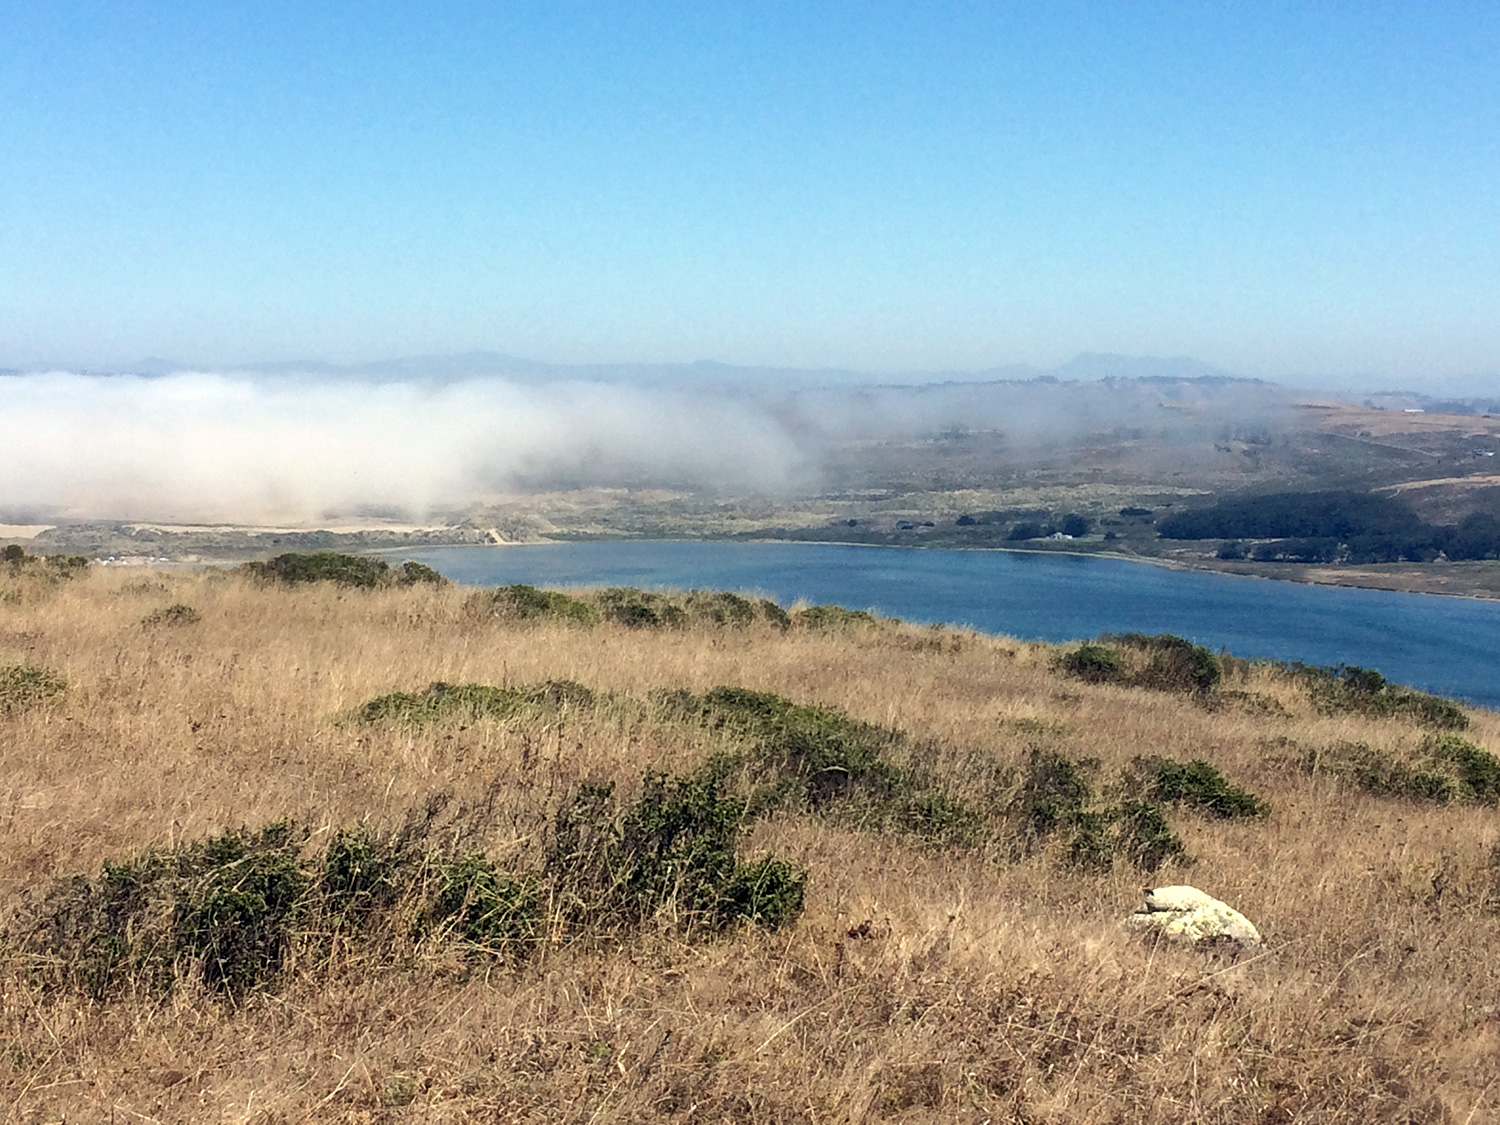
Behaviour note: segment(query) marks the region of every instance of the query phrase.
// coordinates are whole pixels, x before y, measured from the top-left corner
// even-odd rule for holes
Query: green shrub
[[[404,877],[409,858],[401,836],[382,838],[362,828],[336,831],[327,846],[318,877],[318,882],[332,930],[361,929],[373,913],[392,906],[405,890]]]
[[[1349,741],[1322,750],[1314,749],[1307,751],[1304,757],[1304,764],[1309,773],[1327,773],[1351,782],[1368,792],[1378,796],[1393,795],[1406,795],[1410,789],[1411,771],[1403,764],[1363,742]]]
[[[1117,845],[1129,861],[1142,871],[1154,872],[1169,860],[1185,861],[1187,857],[1183,842],[1171,828],[1164,811],[1155,803],[1127,799],[1121,805],[1118,813],[1120,825]]]
[[[633,628],[683,627],[689,622],[688,612],[667,595],[631,588],[609,588],[598,593],[600,610],[605,620]]]
[[[169,626],[167,627],[193,625],[201,620],[201,614],[194,608],[181,602],[154,611],[142,619],[141,625],[145,627]]]
[[[367,722],[392,722],[419,725],[455,718],[472,720],[483,719],[505,719],[519,711],[528,701],[523,692],[477,684],[453,685],[438,682],[419,693],[396,692],[376,697],[361,706],[359,716]]]
[[[1057,659],[1057,666],[1065,673],[1090,683],[1116,682],[1122,679],[1124,670],[1120,655],[1116,649],[1099,644],[1085,644]]]
[[[64,581],[86,572],[92,562],[88,557],[76,555],[31,555],[20,544],[8,544],[0,554],[0,559],[12,576],[26,576],[49,582]]]
[[[49,669],[27,664],[9,665],[0,665],[0,714],[11,715],[48,702],[62,695],[67,689],[66,679]]]
[[[1172,634],[1150,635],[1127,633],[1107,635],[1105,639],[1146,654],[1150,659],[1145,668],[1131,675],[1129,683],[1157,690],[1205,694],[1218,685],[1224,673],[1218,659],[1207,649]]]
[[[280,822],[256,832],[233,831],[165,853],[153,852],[122,863],[106,863],[98,879],[73,878],[54,887],[19,942],[23,949],[42,956],[61,980],[97,999],[141,987],[158,993],[169,990],[181,974],[193,975],[214,990],[236,994],[266,985],[280,972],[293,937],[293,927],[309,879],[298,857],[305,835]]]
[[[782,924],[801,909],[806,873],[770,857],[747,865],[736,860],[737,840],[754,817],[748,802],[726,792],[724,771],[712,763],[706,769],[678,778],[655,772],[646,774],[638,801],[630,809],[616,809],[611,785],[584,785],[556,818],[545,871],[550,883],[558,892],[574,924],[633,927],[663,915],[687,931],[720,929],[741,918],[769,928]]]
[[[712,727],[726,728],[751,744],[751,767],[774,779],[792,778],[801,783],[807,802],[815,806],[828,796],[888,794],[902,784],[901,773],[886,760],[885,754],[902,743],[902,736],[893,730],[855,720],[836,709],[796,704],[775,694],[728,686],[716,688],[701,697],[686,695],[673,699],[673,705]]]
[[[440,819],[447,800],[431,800],[395,833],[375,834],[362,827],[332,833],[321,855],[304,855],[309,833],[283,822],[255,831],[242,829],[104,866],[99,876],[66,878],[25,896],[0,935],[0,944],[30,965],[39,985],[76,989],[100,1002],[121,994],[165,995],[187,978],[232,996],[273,987],[296,952],[311,966],[327,964],[333,943],[461,942],[470,954],[524,959],[546,934],[572,938],[624,932],[666,918],[688,933],[720,930],[739,920],[772,927],[792,918],[802,906],[806,873],[773,856],[742,864],[734,851],[750,815],[745,802],[723,791],[723,778],[710,768],[683,778],[647,775],[639,801],[624,811],[615,807],[609,786],[584,786],[561,812],[540,863],[520,873],[503,872],[471,843],[484,824],[464,821],[476,810],[459,810],[457,819]]]
[[[748,597],[732,592],[695,590],[682,595],[615,586],[580,598],[523,584],[503,587],[469,598],[469,611],[521,620],[552,618],[590,626],[603,620],[633,628],[647,629],[698,626],[726,628],[746,628],[761,620],[781,629],[788,628],[792,619],[774,600]]]
[[[978,811],[938,790],[929,789],[913,793],[897,803],[894,812],[894,827],[931,845],[946,847],[968,847],[979,842],[987,826],[986,818]]]
[[[1257,818],[1267,814],[1270,808],[1263,800],[1231,784],[1217,768],[1200,758],[1184,764],[1160,757],[1150,758],[1141,757],[1132,762],[1132,770],[1149,800],[1169,804],[1184,804],[1199,808],[1220,819]]]
[[[1093,794],[1088,775],[1099,767],[1097,760],[1073,760],[1049,751],[1032,749],[1018,803],[1023,835],[1029,841],[1039,840],[1062,827],[1075,825]]]
[[[1429,736],[1414,754],[1404,758],[1379,751],[1363,742],[1344,742],[1323,750],[1309,751],[1303,759],[1308,772],[1325,772],[1348,781],[1376,796],[1400,797],[1443,804],[1454,802],[1500,805],[1500,759],[1459,735]]]
[[[328,551],[307,553],[285,553],[266,561],[245,563],[241,569],[247,574],[263,580],[294,584],[314,582],[328,582],[352,588],[375,588],[392,582],[389,565],[382,559],[344,554]]]
[[[419,562],[408,560],[401,567],[396,580],[399,584],[406,585],[426,584],[440,587],[448,585],[450,581],[433,568]]]
[[[1032,851],[1052,837],[1063,836],[1066,840],[1066,857],[1072,866],[1097,870],[1110,868],[1119,856],[1143,871],[1155,871],[1169,859],[1187,860],[1181,839],[1173,832],[1161,806],[1152,801],[1128,798],[1112,805],[1096,801],[1090,777],[1099,767],[1093,759],[1074,760],[1049,751],[1033,748],[1020,791],[1010,810],[1018,825],[1019,842],[1023,850]]]
[[[714,592],[692,591],[686,597],[686,613],[693,622],[732,627],[745,627],[755,622],[760,615],[756,602],[732,592]]]
[[[1316,709],[1326,714],[1356,713],[1382,717],[1403,717],[1420,725],[1440,730],[1466,730],[1469,725],[1468,717],[1461,707],[1446,699],[1390,683],[1377,671],[1350,665],[1319,667],[1294,663],[1281,666],[1304,690]]]
[[[439,872],[436,891],[427,911],[428,923],[443,932],[458,936],[475,948],[488,952],[525,956],[543,931],[539,891],[531,880],[513,878],[498,871],[488,857],[476,852],[442,865]]]
[[[309,879],[298,857],[302,838],[283,822],[254,833],[227,833],[178,854],[178,882],[187,884],[187,894],[179,893],[174,904],[173,922],[177,952],[196,959],[203,980],[212,987],[236,993],[263,984],[279,972],[291,939],[291,927]]]
[[[763,598],[756,600],[761,614],[768,623],[783,630],[790,628],[792,621],[791,617],[786,610],[775,601],[768,598]]]
[[[1442,730],[1467,730],[1471,722],[1467,715],[1456,703],[1429,694],[1407,689],[1395,689],[1394,713],[1406,717],[1420,725]]]
[[[896,750],[912,751],[902,732],[854,720],[839,710],[796,704],[781,696],[738,687],[718,687],[702,696],[680,691],[659,698],[668,712],[731,734],[743,748],[713,759],[706,768],[722,779],[740,778],[749,818],[786,804],[837,817],[870,831],[892,831],[911,835],[933,846],[973,846],[985,836],[989,819],[981,812],[894,765],[887,755]]]
[[[835,605],[813,605],[796,611],[790,615],[792,623],[801,628],[828,631],[839,631],[857,627],[866,627],[878,624],[877,618],[869,612],[849,609]]]
[[[361,706],[357,715],[366,722],[389,722],[418,725],[450,720],[473,721],[482,719],[503,720],[531,708],[593,707],[596,697],[590,689],[573,681],[546,681],[539,684],[517,689],[501,688],[478,684],[452,685],[437,681],[418,693],[396,692],[376,697]]]
[[[592,626],[600,620],[599,612],[583,601],[558,591],[542,590],[528,584],[516,584],[498,588],[472,597],[468,603],[470,607],[486,614],[514,620],[529,621],[552,619],[583,626]]]
[[[1453,734],[1429,739],[1424,750],[1439,761],[1451,765],[1457,772],[1455,791],[1462,801],[1494,805],[1500,802],[1500,759],[1476,745]]]
[[[768,856],[756,862],[737,864],[722,892],[718,917],[741,919],[767,929],[775,929],[800,913],[804,903],[807,873],[783,860]]]
[[[654,772],[646,775],[641,796],[626,816],[621,829],[616,874],[632,907],[640,916],[648,916],[666,906],[677,919],[718,920],[723,890],[734,874],[734,842],[745,822],[746,806],[742,800],[722,792],[722,781],[711,772],[696,776],[677,778]]]
[[[1095,870],[1107,870],[1112,866],[1118,843],[1113,830],[1113,816],[1107,811],[1087,811],[1079,809],[1072,811],[1069,821],[1072,834],[1067,847],[1068,862],[1072,867]]]

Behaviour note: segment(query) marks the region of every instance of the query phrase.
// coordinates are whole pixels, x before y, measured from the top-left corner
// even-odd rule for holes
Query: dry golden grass
[[[719,738],[623,705],[570,715],[412,729],[351,723],[348,712],[373,696],[439,681],[518,685],[563,678],[639,700],[660,689],[744,685],[907,730],[959,794],[975,756],[1019,767],[1035,745],[1101,760],[1106,775],[1140,754],[1207,759],[1274,807],[1266,821],[1222,822],[1180,812],[1173,818],[1197,863],[1147,876],[1121,863],[1106,873],[1074,872],[1052,853],[1009,861],[991,849],[955,853],[791,814],[760,823],[749,845],[808,867],[807,909],[789,926],[687,943],[668,926],[621,942],[549,945],[519,968],[440,954],[293,966],[276,988],[235,1002],[201,990],[101,1004],[36,986],[12,963],[0,968],[0,1121],[1071,1122],[1479,1122],[1500,1120],[1500,815],[1492,808],[1383,800],[1298,768],[1299,750],[1355,740],[1398,751],[1424,736],[1402,720],[1317,715],[1295,685],[1256,668],[1231,687],[1275,698],[1286,714],[1206,708],[1183,696],[1068,680],[1052,670],[1050,647],[904,626],[824,634],[766,628],[659,631],[508,624],[464,614],[464,590],[268,588],[222,574],[148,576],[97,572],[58,585],[0,584],[0,661],[54,668],[72,685],[59,702],[0,719],[0,903],[58,877],[97,873],[103,861],[289,817],[316,830],[395,822],[435,790],[495,805],[488,849],[501,862],[534,847],[530,834],[581,780],[610,779],[629,790],[647,768],[691,769]],[[1240,964],[1141,943],[1121,925],[1146,883],[1190,882],[1238,907],[1263,930],[1268,951]],[[1500,750],[1500,716],[1473,711],[1472,741]],[[143,626],[145,616],[175,602],[195,608],[197,623]]]

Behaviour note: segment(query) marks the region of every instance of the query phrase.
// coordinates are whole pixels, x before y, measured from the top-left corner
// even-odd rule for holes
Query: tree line
[[[1159,522],[1158,533],[1161,538],[1189,540],[1226,539],[1219,557],[1272,561],[1373,563],[1405,561],[1428,562],[1442,556],[1454,560],[1500,558],[1500,518],[1488,512],[1475,512],[1454,525],[1426,524],[1409,505],[1394,497],[1350,491],[1326,491],[1230,497],[1204,508],[1175,514]],[[1240,540],[1266,540],[1250,547]]]

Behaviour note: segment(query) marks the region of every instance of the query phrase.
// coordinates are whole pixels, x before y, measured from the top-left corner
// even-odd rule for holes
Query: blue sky
[[[210,364],[293,358],[345,361],[488,348],[555,362],[700,360],[893,371],[1058,363],[1083,350],[1190,356],[1269,378],[1494,388],[1500,368],[1500,5],[1489,3],[753,3],[222,4],[157,2],[4,4],[0,19],[0,364],[123,362],[153,353]]]

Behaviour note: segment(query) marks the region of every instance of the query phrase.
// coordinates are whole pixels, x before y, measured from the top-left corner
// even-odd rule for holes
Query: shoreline
[[[1305,585],[1416,594],[1489,602],[1500,601],[1500,587],[1493,592],[1481,590],[1463,591],[1433,588],[1421,580],[1437,577],[1409,569],[1392,575],[1388,582],[1369,581],[1367,571],[1357,576],[1368,580],[1347,580],[1345,575],[1309,566],[1301,572],[1261,573],[1191,562],[1176,558],[1125,554],[1113,551],[1085,551],[986,546],[937,546],[865,543],[836,540],[789,539],[771,537],[743,539],[684,537],[635,538],[602,536],[588,539],[543,539],[531,542],[509,542],[498,544],[432,544],[417,548],[465,547],[480,549],[505,549],[593,542],[604,543],[688,542],[748,544],[761,543],[918,551],[995,552],[1020,555],[1107,559],[1149,565],[1176,571],[1218,574],[1228,577]],[[364,553],[383,555],[401,554],[404,548],[377,548]],[[1397,584],[1401,577],[1420,580],[1409,585]],[[1269,565],[1290,569],[1300,564],[1277,563]],[[1500,584],[1500,563],[1495,564],[1496,580]]]

